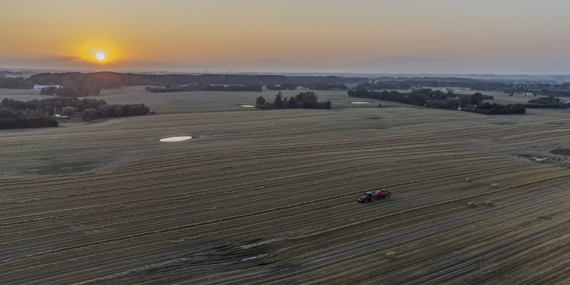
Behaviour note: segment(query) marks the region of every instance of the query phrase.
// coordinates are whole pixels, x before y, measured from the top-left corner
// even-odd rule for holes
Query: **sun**
[[[101,61],[105,59],[105,54],[104,54],[100,52],[96,54],[96,58]]]

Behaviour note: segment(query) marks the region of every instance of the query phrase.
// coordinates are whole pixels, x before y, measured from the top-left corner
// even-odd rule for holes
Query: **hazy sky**
[[[86,68],[103,70],[265,71],[282,72],[299,71],[308,72],[504,73],[549,74],[570,74],[570,1],[564,0],[354,0],[290,0],[286,1],[260,0],[40,0],[0,0],[0,68],[28,67],[49,68]],[[95,57],[96,52],[105,52],[107,59],[99,63]]]

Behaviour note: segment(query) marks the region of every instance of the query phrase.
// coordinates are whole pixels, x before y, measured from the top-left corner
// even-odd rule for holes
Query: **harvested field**
[[[528,115],[496,116],[413,107],[385,101],[381,104],[398,108],[338,108],[330,110],[245,110],[130,117],[90,123],[62,124],[60,128],[0,131],[0,253],[0,278],[2,284],[345,284],[562,284],[570,282],[570,170],[566,159],[536,163],[520,155],[551,157],[550,150],[564,148],[570,136],[570,127],[549,122],[570,120],[570,113],[562,110],[528,110]],[[390,188],[390,199],[361,204],[355,201],[364,192],[379,188]],[[160,138],[190,135],[193,139],[174,143],[161,143]],[[67,166],[88,166],[80,172],[63,172]],[[44,169],[50,173],[36,174],[29,169]],[[241,108],[232,99],[232,108]]]

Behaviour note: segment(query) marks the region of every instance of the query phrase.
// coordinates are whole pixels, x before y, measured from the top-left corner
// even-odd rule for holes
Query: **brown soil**
[[[538,164],[516,154],[529,153],[538,157],[548,157],[548,151],[569,141],[570,128],[543,122],[570,118],[569,113],[528,110],[528,115],[507,117],[519,123],[512,125],[497,124],[506,118],[403,106],[389,112],[376,108],[354,108],[331,110],[283,110],[205,113],[136,117],[50,129],[0,132],[0,174],[0,278],[3,284],[245,284],[356,284],[562,284],[570,281],[570,194],[570,173],[561,160]],[[26,171],[43,165],[84,161],[99,166],[81,173],[38,175]],[[361,204],[355,201],[364,192],[379,188],[390,188],[390,199]],[[204,137],[191,143],[159,143],[158,138],[197,132]]]

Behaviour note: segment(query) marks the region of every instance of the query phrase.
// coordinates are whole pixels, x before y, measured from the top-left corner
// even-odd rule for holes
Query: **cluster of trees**
[[[561,103],[561,102],[560,98],[555,98],[555,97],[551,95],[547,97],[541,97],[534,99],[529,100],[527,104],[523,105],[527,108],[568,108],[570,104]]]
[[[456,110],[460,107],[465,108],[462,110],[473,112],[492,115],[499,114],[525,114],[526,110],[523,105],[519,104],[513,105],[501,105],[497,104],[483,103],[485,96],[478,92],[471,95],[460,95],[458,100],[428,100],[426,99],[441,98],[441,94],[435,92],[430,89],[415,90],[410,93],[400,93],[396,91],[371,91],[360,89],[358,90],[349,90],[347,94],[351,97],[358,97],[397,102],[401,103],[434,108]],[[472,107],[476,105],[478,107]]]
[[[570,97],[570,91],[552,90],[550,90],[544,89],[540,91],[541,96],[542,95],[551,96],[566,97]]]
[[[58,123],[56,119],[49,117],[39,117],[27,118],[23,117],[7,118],[0,117],[0,129],[10,129],[31,128],[54,127],[58,127]]]
[[[50,116],[54,114],[54,109],[62,109],[66,107],[71,107],[80,112],[81,112],[88,108],[97,108],[108,103],[104,100],[100,100],[87,98],[82,99],[74,98],[64,98],[56,97],[54,98],[48,98],[40,100],[35,99],[27,102],[5,98],[0,103],[0,107],[5,108],[10,108],[16,110],[35,110],[44,112]]]
[[[122,86],[147,85],[158,86],[198,84],[211,85],[270,85],[274,86],[288,84],[293,88],[297,86],[313,86],[315,90],[336,88],[347,83],[363,83],[369,80],[366,78],[350,78],[331,76],[295,76],[273,75],[242,75],[208,74],[197,75],[187,74],[144,74],[101,72],[82,74],[84,73],[71,72],[69,73],[45,73],[34,75],[24,81],[30,84],[27,88],[31,88],[33,84],[50,85],[60,85],[77,88],[80,86],[88,86],[93,85],[100,89],[118,88]]]
[[[451,98],[457,98],[457,100],[453,99],[454,100],[438,101],[428,101],[424,106],[433,108],[448,109],[452,110],[454,109],[458,109],[458,107],[465,108],[475,105],[478,107],[483,103],[483,100],[491,100],[495,98],[492,96],[484,95],[479,92],[469,95],[459,95]]]
[[[85,109],[82,113],[82,121],[88,121],[93,120],[99,118],[120,117],[125,116],[132,116],[145,115],[149,113],[149,108],[144,104],[113,104],[111,105],[107,104],[98,106],[97,108],[89,108]]]
[[[0,78],[0,88],[31,89],[35,84],[44,85],[60,85],[64,87],[59,90],[44,90],[45,94],[53,95],[55,92],[58,96],[71,97],[82,97],[98,95],[101,89],[108,89],[139,85],[158,86],[164,86],[169,89],[173,86],[190,85],[202,85],[199,90],[236,91],[257,91],[262,86],[267,86],[271,89],[293,89],[298,86],[303,86],[315,90],[329,90],[335,88],[346,90],[346,84],[356,84],[368,82],[368,78],[325,76],[295,76],[273,75],[242,75],[220,74],[203,74],[199,75],[187,74],[141,74],[106,72],[85,73],[73,72],[65,73],[44,73],[33,75],[26,79],[22,78]],[[225,90],[221,90],[221,85],[228,85]],[[169,91],[155,90],[159,92],[171,92]]]
[[[41,89],[40,92],[41,95],[52,95],[56,94],[56,93],[59,88],[57,87],[45,87]]]
[[[372,90],[397,89],[408,89],[414,86],[419,86],[431,88],[453,87],[460,88],[469,88],[478,91],[499,91],[507,93],[539,93],[543,95],[566,96],[570,96],[570,83],[555,84],[546,80],[542,82],[512,82],[512,79],[480,80],[481,79],[459,78],[451,77],[447,78],[437,77],[381,77],[376,79],[371,83],[365,83],[357,88]]]
[[[528,103],[545,104],[556,104],[560,103],[560,98],[556,98],[553,96],[549,96],[547,97],[541,97],[534,99],[529,100]]]
[[[525,114],[527,109],[521,104],[514,104],[502,105],[494,103],[492,104],[486,102],[474,109],[464,109],[464,111],[472,112],[490,115],[518,114]]]
[[[318,102],[318,98],[314,92],[308,91],[310,92],[302,92],[295,96],[291,96],[290,98],[285,97],[284,98],[280,91],[276,96],[275,99],[272,103],[265,100],[264,97],[260,96],[256,99],[255,107],[261,109],[270,109],[293,108],[299,108],[322,109],[330,109],[333,103],[329,100]]]
[[[359,89],[355,90],[348,90],[348,96],[353,97],[368,98],[380,100],[397,102],[407,104],[420,106],[424,106],[427,101],[421,94],[417,92],[413,93],[400,93],[396,91],[386,91],[388,90],[380,91],[370,91],[363,89]]]
[[[0,88],[19,89],[29,89],[33,88],[34,84],[34,83],[30,81],[20,77],[16,78],[0,78]]]
[[[41,95],[52,95],[56,94],[60,97],[82,97],[95,96],[100,94],[101,89],[98,85],[94,84],[88,84],[84,85],[80,85],[76,87],[71,86],[69,87],[63,87],[59,88],[53,87],[41,88]]]
[[[447,101],[430,101],[426,102],[424,106],[427,107],[431,108],[442,109],[457,110],[459,106],[459,101],[455,100],[449,100]]]
[[[82,120],[87,121],[98,118],[145,115],[149,113],[149,108],[144,104],[109,104],[104,100],[91,99],[87,98],[82,99],[74,98],[49,98],[38,100],[37,99],[25,102],[17,100],[5,98],[0,103],[0,118],[47,118],[58,122],[52,117],[55,113],[54,109],[61,110],[62,115],[73,116],[76,111],[82,112]]]
[[[29,105],[24,102],[5,98],[0,104],[0,129],[32,128],[47,127],[58,127],[58,121],[51,117],[50,113],[40,109],[35,109],[25,108]]]
[[[461,88],[470,88],[473,90],[485,91],[496,90],[501,90],[505,89],[505,83],[499,82],[489,82],[466,78],[452,78],[424,77],[401,78],[389,77],[381,77],[374,80],[374,83],[365,83],[358,87],[359,88],[373,90],[396,89],[403,90],[408,89],[414,86],[420,86],[432,88],[454,87]]]
[[[89,96],[98,95],[101,89],[107,89],[138,85],[158,86],[198,84],[211,85],[257,85],[266,86],[271,90],[278,90],[293,89],[297,86],[303,86],[313,90],[328,90],[336,88],[344,90],[347,84],[363,84],[356,89],[378,90],[391,89],[408,89],[413,86],[420,86],[432,88],[450,87],[469,88],[473,90],[484,91],[494,90],[509,93],[520,92],[559,96],[570,96],[570,83],[556,84],[546,81],[538,82],[513,83],[511,79],[484,80],[452,77],[445,78],[439,77],[383,77],[377,78],[370,84],[368,78],[352,77],[320,76],[253,75],[209,74],[196,75],[190,74],[143,74],[104,72],[87,73],[70,72],[66,73],[45,73],[34,75],[26,79],[22,78],[0,78],[0,88],[10,88],[27,89],[32,88],[34,84],[47,85],[62,85],[66,90],[57,91],[59,96]]]

